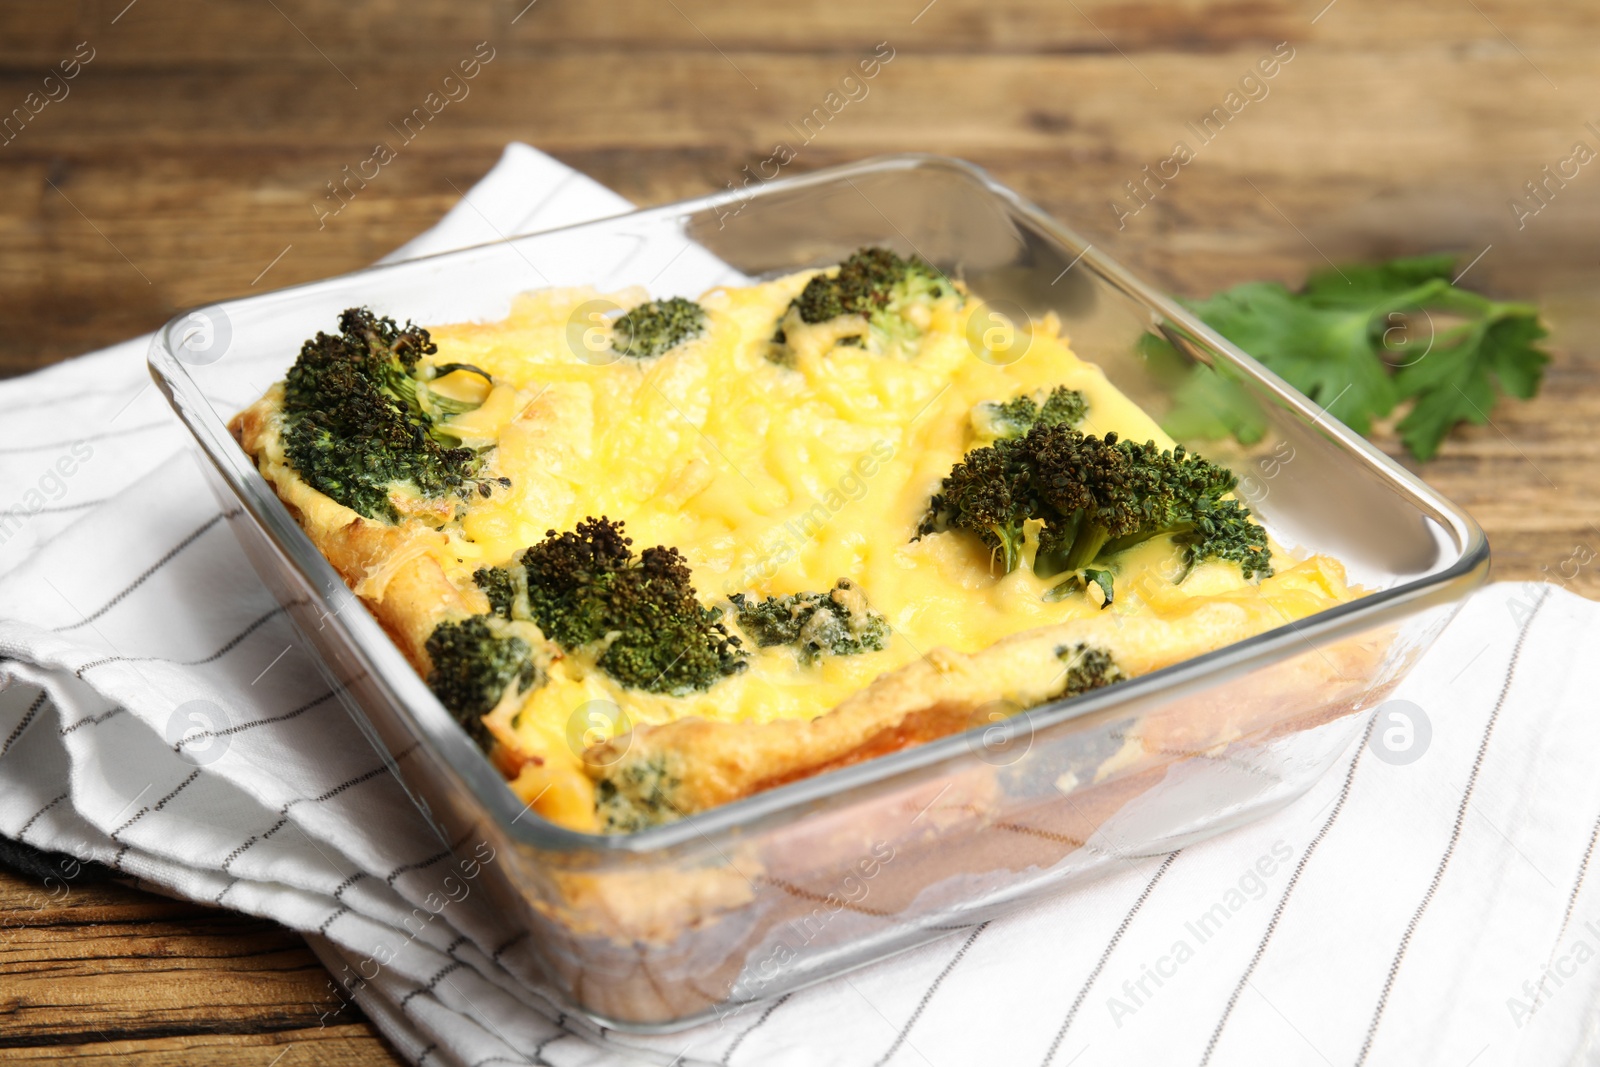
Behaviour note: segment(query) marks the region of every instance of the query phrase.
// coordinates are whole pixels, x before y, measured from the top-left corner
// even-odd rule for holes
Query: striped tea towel
[[[253,576],[144,369],[142,338],[0,387],[0,835],[104,863],[152,889],[272,918],[305,932],[328,966],[327,1015],[353,996],[411,1062],[430,1065],[667,1063],[752,1065],[1439,1064],[1447,1067],[1600,1063],[1595,997],[1600,985],[1600,895],[1585,881],[1600,814],[1600,782],[1589,754],[1600,750],[1596,606],[1550,586],[1497,585],[1470,600],[1366,734],[1307,796],[1271,818],[1166,857],[1124,858],[1115,873],[1064,897],[678,1035],[622,1036],[561,1012],[536,982],[525,937],[505,928],[472,890],[493,851],[473,842],[440,843],[327,688],[282,612]],[[525,146],[516,145],[440,226],[402,251],[414,254],[623,209],[620,199]],[[0,971],[8,997],[47,993]]]

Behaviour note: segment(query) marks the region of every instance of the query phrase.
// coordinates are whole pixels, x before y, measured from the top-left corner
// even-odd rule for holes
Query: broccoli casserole
[[[1055,316],[1014,323],[928,264],[865,248],[838,266],[688,298],[561,288],[521,296],[503,321],[417,326],[354,307],[305,344],[287,378],[232,421],[231,430],[282,500],[524,802],[555,823],[595,833],[632,831],[1172,665],[1355,598],[1337,560],[1285,554],[1235,496],[1235,476],[1174,444],[1152,419],[1073,352]],[[1200,749],[1229,742],[1237,727],[1223,716],[1185,729]],[[1100,770],[1132,765],[1155,741],[1132,730]]]

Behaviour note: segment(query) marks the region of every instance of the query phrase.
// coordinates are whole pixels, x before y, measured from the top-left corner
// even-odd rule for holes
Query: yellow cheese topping
[[[1202,563],[1180,586],[1167,580],[1176,551],[1167,538],[1155,539],[1119,557],[1116,602],[1104,610],[1097,588],[1047,602],[1049,586],[1026,566],[1000,578],[991,574],[989,550],[970,534],[942,533],[911,540],[933,492],[960,457],[975,445],[974,405],[1060,384],[1082,392],[1089,404],[1082,431],[1173,445],[1155,422],[1071,350],[1054,315],[1034,324],[1027,340],[968,330],[969,316],[985,314],[980,299],[938,304],[915,358],[832,345],[832,337],[791,336],[792,368],[766,358],[773,327],[810,276],[803,274],[745,288],[718,288],[700,298],[708,316],[706,333],[659,358],[641,360],[610,353],[603,330],[587,328],[581,306],[600,296],[589,289],[552,290],[520,297],[504,321],[431,327],[439,364],[466,363],[490,372],[496,385],[463,371],[438,379],[435,389],[483,405],[447,424],[472,444],[498,442],[489,474],[509,477],[512,487],[472,503],[433,551],[454,584],[476,601],[472,574],[592,515],[624,521],[636,551],[655,544],[675,546],[688,558],[702,601],[714,604],[737,592],[763,596],[828,590],[842,577],[856,583],[893,631],[884,650],[802,663],[791,647],[751,648],[750,668],[700,693],[677,697],[625,689],[580,656],[558,659],[545,685],[495,711],[489,726],[531,762],[514,787],[549,817],[580,827],[592,821],[592,794],[585,794],[579,752],[635,723],[661,723],[685,717],[755,722],[818,716],[883,674],[941,647],[971,653],[1013,633],[1102,612],[1158,616],[1178,628],[1199,605],[1227,599],[1281,623],[1350,597],[1338,562],[1321,557],[1298,563],[1275,549],[1276,576],[1248,583],[1234,564]],[[624,308],[647,298],[634,290],[610,297]]]

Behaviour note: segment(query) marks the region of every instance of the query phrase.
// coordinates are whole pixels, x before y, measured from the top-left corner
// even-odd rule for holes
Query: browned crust
[[[954,733],[1059,696],[1066,681],[1060,654],[1083,642],[1108,651],[1129,675],[1142,675],[1266,631],[1281,622],[1274,614],[1226,602],[1211,602],[1196,608],[1190,625],[1175,629],[1159,618],[1103,615],[1016,634],[969,655],[942,648],[879,678],[819,718],[754,724],[690,719],[638,728],[591,750],[590,773],[598,780],[612,782],[614,796],[602,816],[628,826],[635,812],[704,810],[780,785]],[[1380,648],[1359,642],[1338,652],[1297,657],[1294,668],[1277,673],[1265,700],[1189,702],[1182,712],[1151,716],[1139,739],[1150,751],[1207,749],[1230,741],[1283,711],[1295,694],[1336,692],[1341,679],[1365,680]],[[666,767],[672,780],[668,795],[661,797],[660,776],[640,769]]]
[[[484,605],[472,603],[451,583],[438,562],[424,550],[444,537],[421,521],[412,520],[397,526],[368,520],[306,485],[296,476],[287,479],[279,454],[280,388],[276,386],[258,402],[236,415],[229,423],[230,432],[253,460],[303,529],[425,679],[431,670],[425,642],[438,622],[483,610]],[[381,585],[372,581],[382,571]]]
[[[886,724],[855,747],[844,750],[834,757],[803,767],[792,768],[787,772],[755,780],[750,786],[750,792],[760,792],[811,776],[839,769],[892,753],[966,729],[973,724],[973,709],[965,704],[939,702],[932,705],[909,712],[897,721]]]

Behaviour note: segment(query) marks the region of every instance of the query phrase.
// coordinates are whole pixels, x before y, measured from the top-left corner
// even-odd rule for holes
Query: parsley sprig
[[[1483,425],[1501,393],[1524,399],[1536,395],[1548,357],[1536,344],[1548,334],[1532,304],[1496,301],[1451,284],[1454,257],[1439,255],[1398,259],[1379,265],[1351,266],[1313,273],[1299,292],[1266,281],[1242,284],[1189,306],[1208,324],[1360,434],[1369,434],[1374,420],[1387,417],[1404,401],[1412,404],[1396,428],[1405,447],[1420,461],[1432,458],[1452,428],[1463,421]],[[1246,445],[1262,438],[1266,422],[1241,384],[1211,367],[1195,365],[1178,387],[1164,428],[1180,439],[1234,437]],[[1150,337],[1146,354],[1175,356],[1165,341]]]

